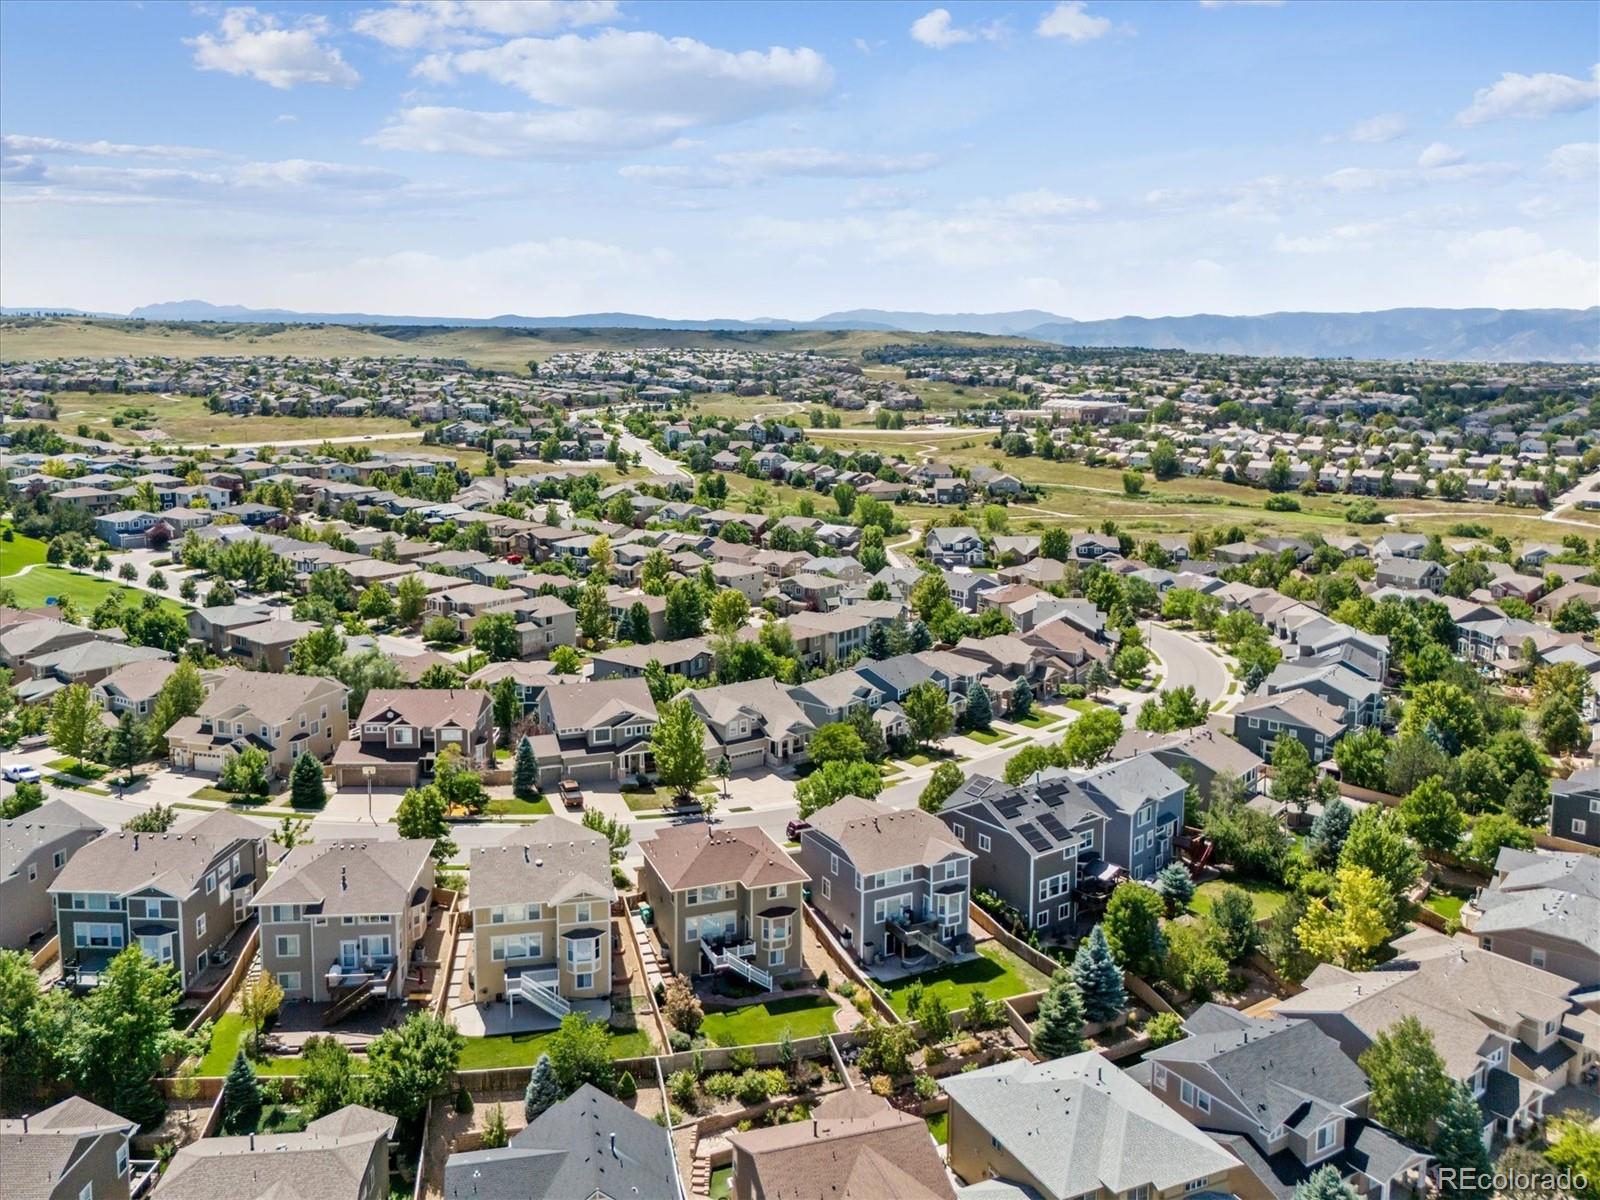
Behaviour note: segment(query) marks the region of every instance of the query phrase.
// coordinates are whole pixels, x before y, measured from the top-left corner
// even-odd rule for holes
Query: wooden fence
[[[1049,978],[1062,964],[1055,959],[1029,945],[1008,931],[990,914],[975,903],[969,903],[969,918],[1006,949]]]
[[[57,958],[60,952],[60,943],[58,935],[52,935],[32,957],[31,964],[34,971],[38,972]]]
[[[259,923],[251,931],[249,937],[236,958],[232,968],[224,982],[201,1009],[185,1030],[192,1035],[203,1023],[214,1019],[225,1011],[232,997],[252,965],[259,946],[260,929]]]
[[[831,958],[858,988],[865,988],[871,997],[874,1010],[888,1023],[902,1023],[902,1020],[879,991],[870,978],[843,946],[834,932],[810,904],[802,907],[804,918],[821,945]]]

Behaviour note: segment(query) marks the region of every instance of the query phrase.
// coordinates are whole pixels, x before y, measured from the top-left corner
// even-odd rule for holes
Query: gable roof
[[[719,827],[696,824],[659,830],[654,837],[640,842],[640,851],[671,892],[713,884],[737,882],[748,888],[807,881],[808,877],[766,831],[755,826]]]
[[[814,813],[810,820],[813,828],[839,845],[860,873],[868,875],[907,866],[931,866],[953,856],[976,858],[940,819],[918,808],[890,809],[856,796],[846,796]]]
[[[358,724],[377,723],[384,713],[393,711],[400,721],[423,729],[451,725],[467,728],[475,727],[485,711],[492,706],[487,690],[473,688],[450,689],[375,689],[369,693],[361,711]]]
[[[179,1149],[154,1193],[161,1200],[206,1200],[219,1196],[248,1196],[274,1200],[360,1200],[366,1191],[364,1184],[376,1150],[392,1136],[395,1120],[372,1110],[346,1108],[309,1124],[302,1133],[212,1137],[202,1138]]]
[[[271,726],[285,723],[302,707],[323,694],[343,705],[349,689],[337,680],[325,677],[239,670],[223,673],[196,713],[201,718],[230,718],[238,711],[248,712]]]
[[[428,886],[419,882],[428,864],[433,845],[433,839],[313,842],[296,846],[280,864],[250,903],[259,909],[275,904],[307,906],[320,915],[401,914],[420,898],[415,894]]]
[[[615,893],[611,880],[609,843],[605,837],[553,814],[525,827],[509,829],[496,845],[474,847],[470,857],[472,887],[469,902],[474,909],[521,903],[558,904],[578,895],[597,896],[609,901]]]
[[[196,886],[210,863],[239,841],[264,840],[267,831],[235,813],[222,810],[211,813],[180,832],[154,833],[109,832],[82,847],[68,861],[48,891],[125,894],[153,887],[181,899]]]

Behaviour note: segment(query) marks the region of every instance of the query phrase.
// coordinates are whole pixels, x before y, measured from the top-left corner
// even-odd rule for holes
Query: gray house
[[[1080,860],[1097,857],[1105,838],[1107,816],[1068,779],[1059,777],[1015,788],[979,774],[949,798],[938,816],[963,845],[977,853],[970,867],[973,887],[994,893],[1022,915],[1030,928],[1068,934],[1075,930],[1075,893],[1079,880]]]
[[[800,866],[815,881],[811,904],[838,931],[842,941],[868,967],[889,959],[928,965],[950,961],[971,946],[967,934],[970,861],[977,856],[960,842],[940,819],[918,809],[890,810],[858,797],[846,796],[813,816],[811,827],[801,832]]]
[[[21,1200],[127,1200],[134,1189],[135,1177],[154,1164],[132,1162],[128,1142],[139,1124],[74,1095],[27,1118],[0,1120],[0,1195]],[[148,1175],[137,1180],[142,1187]]]
[[[1566,780],[1555,780],[1551,786],[1551,806],[1549,832],[1554,836],[1600,848],[1600,768],[1590,768],[1576,772]]]
[[[73,854],[104,832],[104,826],[63,800],[52,800],[17,818],[0,822],[0,949],[23,949],[40,933],[55,930],[55,916],[49,890]]]
[[[1272,695],[1253,696],[1236,705],[1233,711],[1235,739],[1264,760],[1270,760],[1275,742],[1282,736],[1295,737],[1306,747],[1313,764],[1321,763],[1331,755],[1334,743],[1346,732],[1345,712],[1305,690],[1297,689]]]
[[[328,1200],[386,1200],[389,1194],[389,1145],[398,1123],[396,1117],[358,1105],[348,1105],[309,1123],[303,1132],[205,1138],[178,1149],[153,1195],[158,1200],[205,1200],[228,1195],[267,1197],[314,1196]]]
[[[265,828],[226,810],[210,813],[180,833],[109,832],[84,846],[70,858],[49,891],[54,898],[63,964],[72,969],[80,986],[97,984],[99,971],[126,946],[137,945],[154,961],[176,965],[183,987],[189,990],[249,915],[249,903],[265,873],[267,861]]]
[[[1122,761],[1110,763],[1077,780],[1078,789],[1106,816],[1107,823],[1100,855],[1111,863],[1124,867],[1135,881],[1150,878],[1174,860],[1176,834],[1183,820],[1186,781],[1153,755],[1141,754]]]
[[[1347,729],[1381,725],[1385,709],[1382,684],[1339,662],[1283,661],[1267,677],[1262,686],[1263,693],[1271,695],[1299,689],[1309,692],[1344,713],[1344,724]]]
[[[1588,854],[1523,851],[1507,847],[1501,849],[1495,865],[1495,879],[1475,896],[1463,913],[1463,922],[1484,950],[1575,981],[1589,988],[1600,986],[1600,859]]]

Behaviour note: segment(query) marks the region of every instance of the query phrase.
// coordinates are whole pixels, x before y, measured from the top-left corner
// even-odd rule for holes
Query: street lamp
[[[367,782],[368,816],[370,823],[376,824],[373,814],[373,797],[372,790],[374,777],[376,773],[376,767],[370,765],[362,767],[362,773]]]

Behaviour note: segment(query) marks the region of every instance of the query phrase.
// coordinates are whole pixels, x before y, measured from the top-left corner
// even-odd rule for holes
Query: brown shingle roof
[[[748,826],[713,829],[697,824],[662,830],[639,846],[643,854],[671,892],[718,883],[737,882],[749,888],[807,881],[808,877],[763,829]]]
[[[432,728],[451,723],[467,728],[475,727],[482,715],[492,704],[488,693],[480,689],[376,689],[369,693],[361,711],[359,723],[375,722],[382,713],[392,709],[406,723],[422,728]]]
[[[955,854],[975,858],[941,820],[918,808],[891,810],[856,796],[847,796],[815,813],[811,819],[812,827],[841,846],[859,872],[870,875],[906,866],[933,865]]]

